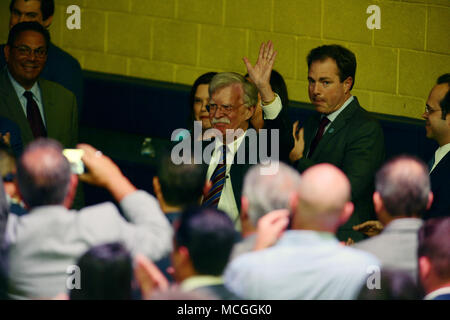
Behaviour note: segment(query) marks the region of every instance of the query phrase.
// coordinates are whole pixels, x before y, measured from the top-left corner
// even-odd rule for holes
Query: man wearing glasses
[[[40,24],[36,22],[24,22],[15,25],[10,31],[7,44],[4,49],[7,66],[0,71],[0,115],[13,121],[20,127],[22,139],[24,145],[40,137],[49,137],[57,140],[66,148],[74,147],[77,143],[78,131],[78,115],[76,99],[72,92],[53,82],[39,78],[46,63],[50,37],[48,31]]]
[[[428,98],[424,114],[422,116],[426,121],[426,133],[427,137],[436,141],[440,145],[430,162],[430,176],[434,200],[431,207],[428,212],[424,214],[423,218],[427,219],[437,217],[446,216],[450,216],[450,74],[448,73],[439,77],[436,84],[431,91]]]

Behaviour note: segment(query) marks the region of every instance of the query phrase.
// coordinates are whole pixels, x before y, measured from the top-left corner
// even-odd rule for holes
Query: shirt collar
[[[41,102],[40,99],[41,98],[40,93],[38,82],[38,81],[35,82],[33,86],[30,90],[25,90],[13,77],[10,73],[8,69],[7,68],[7,73],[9,78],[16,93],[19,98],[20,99],[26,91],[28,91],[32,92],[33,96],[33,97],[37,102]]]
[[[215,285],[219,285],[224,283],[222,276],[200,275],[196,276],[193,276],[186,279],[180,284],[180,287],[182,291],[190,291],[203,287]]]
[[[443,287],[441,288],[431,292],[424,297],[424,300],[432,300],[436,298],[438,296],[445,294],[450,294],[450,287]]]
[[[230,154],[235,154],[239,148],[246,134],[246,132],[243,133],[245,134],[243,134],[232,142],[227,145],[227,153]],[[223,142],[227,142],[219,139],[216,139],[216,143],[215,150],[221,149],[224,144]]]
[[[331,121],[329,122],[333,122],[344,109],[354,100],[354,96],[350,96],[345,102],[339,109],[335,111],[330,114],[327,115],[327,118]]]

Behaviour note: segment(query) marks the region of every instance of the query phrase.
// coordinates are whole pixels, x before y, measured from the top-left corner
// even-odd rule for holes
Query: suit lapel
[[[334,136],[338,134],[341,129],[345,127],[348,121],[353,115],[356,110],[359,106],[356,96],[354,99],[338,116],[331,124],[327,130],[318,144],[311,159],[315,160],[319,156],[322,149],[330,143]]]
[[[5,97],[5,106],[4,106],[7,110],[8,117],[20,127],[23,143],[26,144],[34,139],[32,132],[25,114],[23,110],[18,97],[14,88],[11,83],[5,68],[1,73],[0,80],[0,96]]]

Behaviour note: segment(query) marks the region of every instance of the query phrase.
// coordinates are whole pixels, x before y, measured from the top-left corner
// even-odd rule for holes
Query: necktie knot
[[[24,95],[27,100],[32,99],[33,97],[33,93],[30,91],[25,91],[23,95]]]
[[[310,149],[308,154],[308,158],[310,158],[315,150],[323,135],[326,127],[330,122],[330,121],[325,115],[321,120],[315,137],[311,144]]]
[[[325,116],[321,119],[320,123],[319,128],[325,128],[330,122],[330,120]]]

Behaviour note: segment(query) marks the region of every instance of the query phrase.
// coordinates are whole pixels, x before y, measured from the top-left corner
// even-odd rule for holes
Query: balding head
[[[309,229],[313,230],[335,232],[339,225],[349,218],[353,210],[353,205],[350,201],[351,193],[351,187],[348,179],[343,172],[333,165],[327,164],[320,164],[310,168],[303,173],[298,192],[299,198],[299,202],[293,222],[293,229]]]
[[[17,178],[20,191],[26,204],[31,208],[46,205],[62,205],[68,192],[71,178],[70,164],[66,158],[62,155],[62,147],[58,142],[48,139],[38,139],[28,145],[18,163],[17,168]]]
[[[386,163],[376,174],[375,185],[374,203],[376,212],[380,215],[380,210],[384,209],[389,216],[393,217],[408,216],[419,216],[423,213],[431,203],[432,199],[430,182],[428,170],[425,164],[420,160],[414,157],[408,156],[399,156]],[[379,197],[382,201],[383,207],[380,207],[381,203],[377,203]]]

